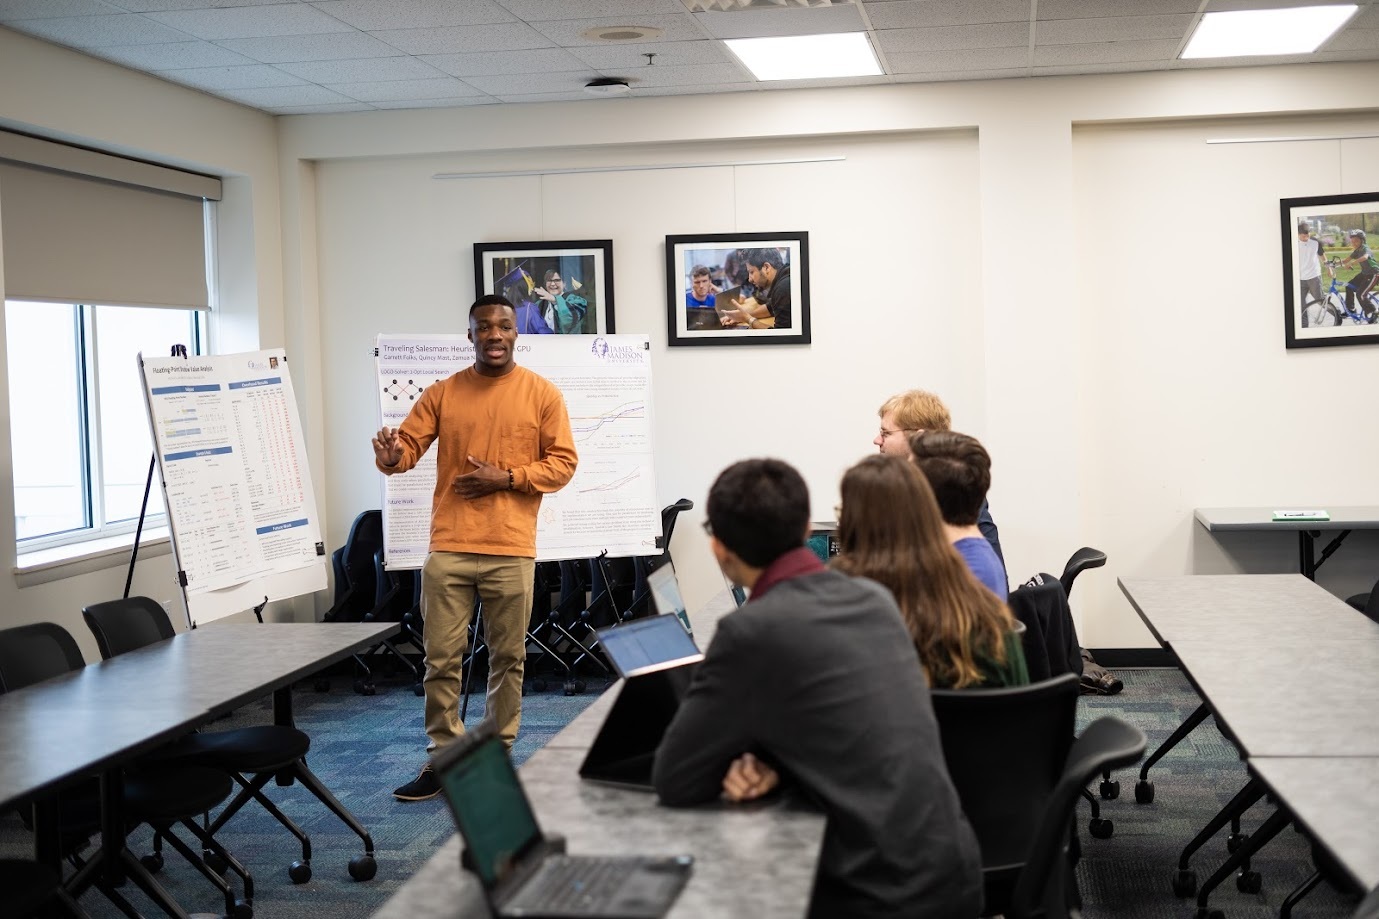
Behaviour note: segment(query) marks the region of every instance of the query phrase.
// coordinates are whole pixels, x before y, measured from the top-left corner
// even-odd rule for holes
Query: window
[[[137,355],[167,356],[174,344],[186,345],[189,354],[206,353],[205,315],[202,311],[37,302],[13,300],[5,303],[16,531],[21,551],[134,531],[153,453]],[[146,523],[163,521],[163,499],[156,480],[150,492]]]

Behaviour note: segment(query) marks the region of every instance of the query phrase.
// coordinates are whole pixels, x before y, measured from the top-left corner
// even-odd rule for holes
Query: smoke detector
[[[635,42],[659,39],[664,33],[663,29],[651,26],[629,25],[613,25],[611,26],[600,26],[587,29],[580,33],[582,37],[592,40],[608,42]]]
[[[613,78],[599,78],[591,81],[585,85],[584,91],[589,94],[602,97],[624,95],[628,93],[630,89],[629,84],[624,80]]]

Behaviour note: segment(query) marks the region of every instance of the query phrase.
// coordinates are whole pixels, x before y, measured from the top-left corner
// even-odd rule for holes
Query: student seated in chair
[[[1004,601],[1008,595],[1007,573],[1002,561],[978,527],[979,514],[991,482],[990,456],[974,437],[956,432],[928,430],[910,436],[911,458],[924,475],[935,496],[948,537],[978,580]]]
[[[1030,682],[1016,622],[1005,603],[977,581],[950,542],[937,504],[925,477],[912,462],[893,456],[868,456],[846,472],[842,480],[838,535],[840,554],[831,564],[843,573],[870,578],[888,587],[897,602],[930,687],[947,689],[1025,685]]]
[[[778,459],[751,459],[731,465],[715,480],[706,503],[711,548],[725,576],[735,585],[751,589],[750,601],[723,619],[657,752],[652,779],[663,804],[675,806],[754,799],[783,783],[793,783],[822,808],[828,821],[808,913],[813,918],[974,917],[981,912],[982,886],[979,850],[947,772],[925,681],[894,600],[879,584],[826,569],[804,544],[810,520],[808,490],[798,471]]]
[[[944,403],[933,393],[915,389],[898,394],[886,400],[878,410],[880,428],[877,436],[872,442],[882,454],[908,456],[910,452],[909,440],[913,435],[926,431],[946,431],[951,429],[951,415]],[[984,498],[978,513],[977,526],[1000,559],[1004,559],[997,528]]]

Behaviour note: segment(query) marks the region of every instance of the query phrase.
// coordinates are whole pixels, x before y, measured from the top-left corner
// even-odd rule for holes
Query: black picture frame
[[[1287,349],[1373,344],[1379,343],[1379,264],[1371,249],[1379,243],[1379,193],[1284,198],[1280,200],[1285,341]],[[1355,279],[1374,278],[1368,291],[1353,290]],[[1314,256],[1319,277],[1312,279],[1304,277]],[[1356,258],[1358,241],[1371,251]],[[1366,239],[1352,239],[1349,234],[1359,229]],[[1368,263],[1372,270],[1363,272],[1360,265]],[[1302,230],[1304,223],[1309,233],[1304,241]],[[1346,298],[1347,288],[1352,288],[1353,296]]]
[[[804,231],[785,232],[667,235],[665,242],[667,297],[667,341],[669,346],[792,345],[811,344],[808,233]],[[710,296],[696,297],[692,277],[697,267],[708,269],[711,287]],[[758,291],[751,278],[770,274],[770,284]],[[762,252],[774,252],[780,266],[773,265]],[[747,266],[751,258],[767,259],[755,268]],[[741,305],[747,312],[725,305],[725,299]],[[776,327],[781,317],[787,320],[786,328]],[[740,320],[745,316],[751,319],[750,325]]]
[[[476,242],[473,247],[475,291],[480,295],[497,293],[507,297],[516,306],[519,334],[579,334],[606,335],[615,333],[612,240],[589,240]],[[554,301],[539,294],[547,287],[546,274],[557,271],[563,290],[555,294]]]

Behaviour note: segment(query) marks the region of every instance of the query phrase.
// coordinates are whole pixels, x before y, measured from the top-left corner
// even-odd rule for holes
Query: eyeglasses
[[[713,535],[713,531],[711,523],[707,520],[704,520],[701,525],[706,534],[712,537]]]
[[[904,429],[888,430],[883,427],[879,429],[879,436],[883,440],[893,435],[912,432],[913,429]]]

